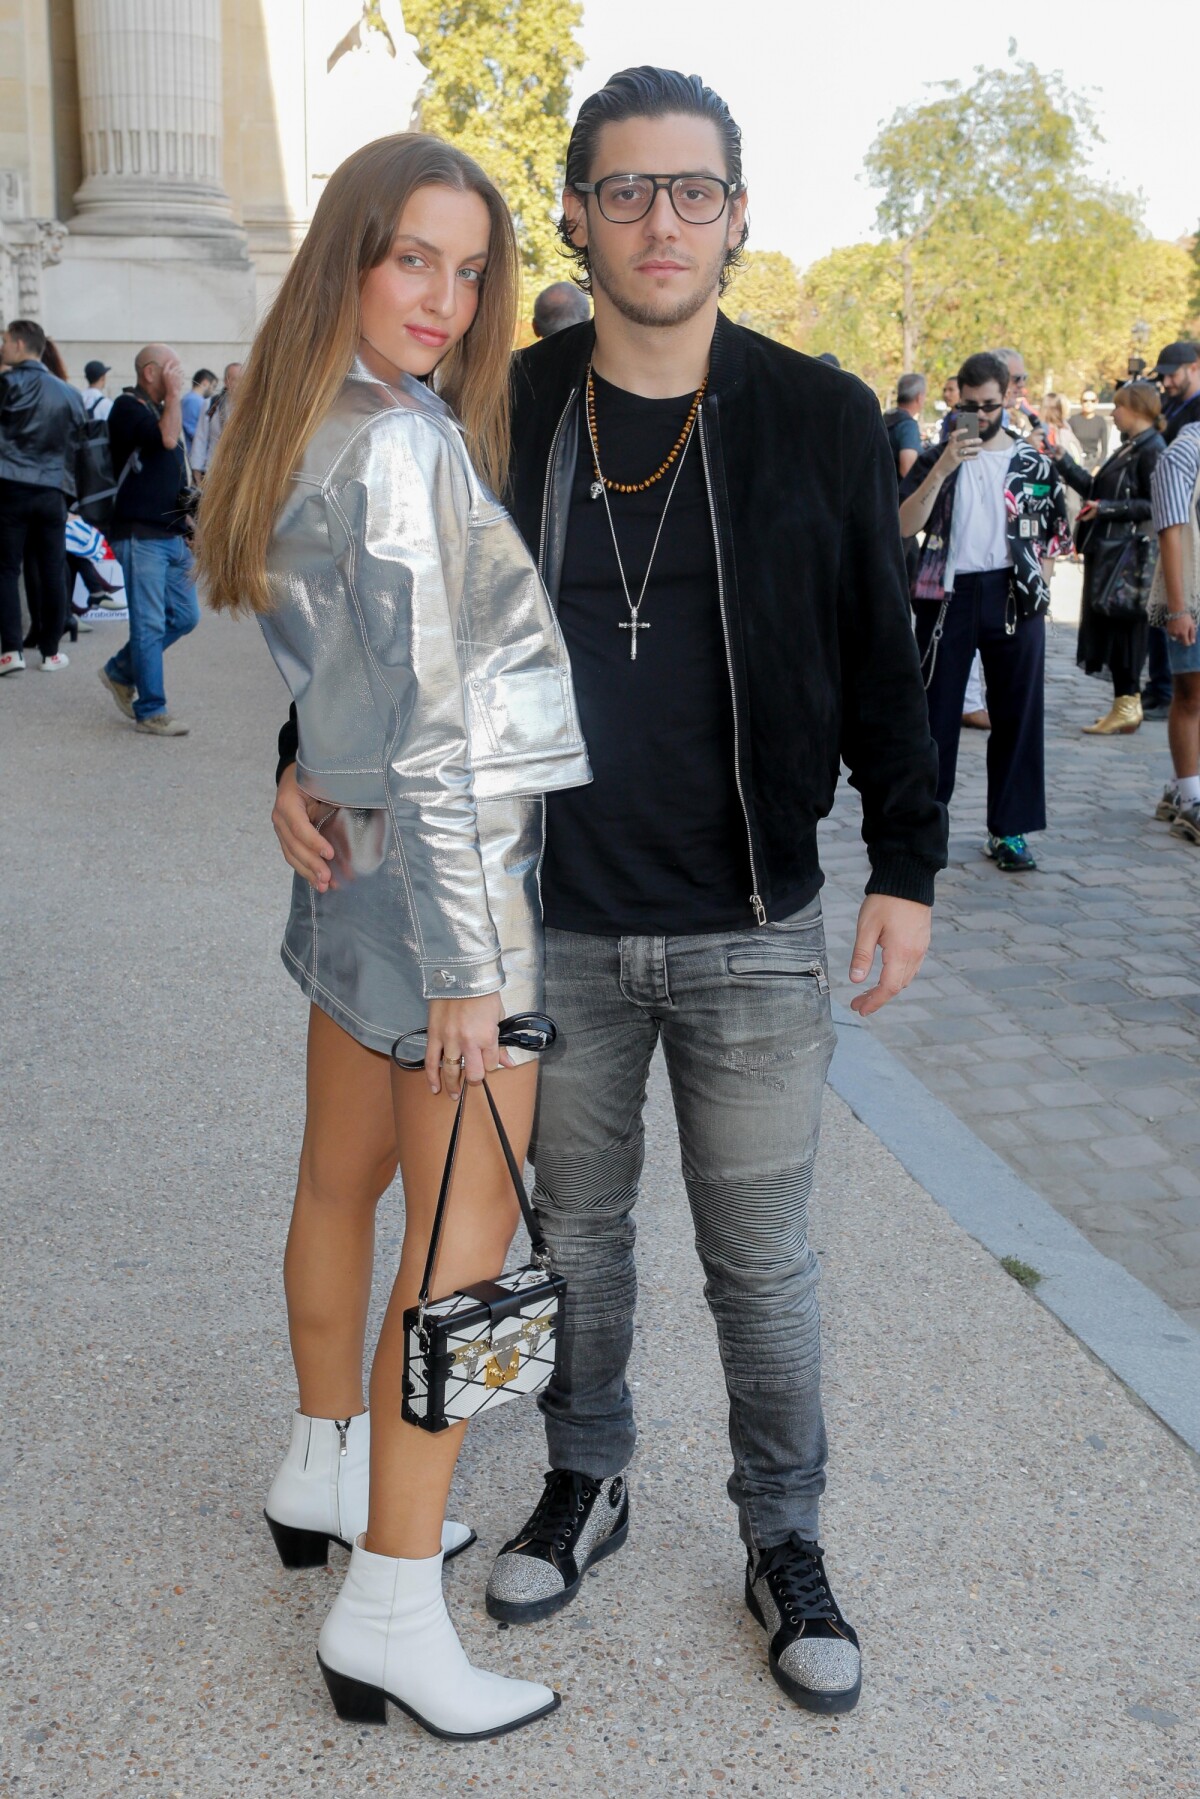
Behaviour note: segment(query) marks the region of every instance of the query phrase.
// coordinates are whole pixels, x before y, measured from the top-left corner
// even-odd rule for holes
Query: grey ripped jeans
[[[728,1486],[747,1546],[761,1550],[796,1533],[815,1540],[827,1452],[820,1393],[818,1265],[807,1239],[807,1218],[823,1087],[834,1044],[820,903],[783,922],[727,935],[607,938],[553,930],[546,933],[546,1008],[559,1025],[566,1044],[543,1068],[534,1137],[535,1205],[569,1294],[557,1370],[542,1399],[551,1465],[606,1479],[626,1468],[637,1434],[626,1371],[632,1345],[637,1285],[633,1212],[644,1158],[643,1110],[651,1055],[662,1040],[680,1135],[683,1172],[727,1386],[733,1470]]]

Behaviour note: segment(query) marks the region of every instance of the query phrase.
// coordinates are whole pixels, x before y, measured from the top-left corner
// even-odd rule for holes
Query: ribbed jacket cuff
[[[872,870],[865,889],[867,894],[880,894],[912,901],[932,907],[934,901],[935,869],[924,859],[899,853],[872,855]]]

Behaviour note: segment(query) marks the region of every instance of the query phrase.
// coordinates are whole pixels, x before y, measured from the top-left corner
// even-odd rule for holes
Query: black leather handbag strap
[[[431,1233],[430,1243],[418,1298],[418,1312],[421,1317],[428,1305],[461,1136],[464,1111],[469,1085],[464,1081],[455,1113]],[[525,1188],[524,1182],[486,1076],[482,1084],[511,1180],[530,1238],[534,1259],[544,1264],[548,1262],[548,1247]],[[541,1015],[521,1015],[520,1024],[524,1027],[526,1019],[535,1019],[543,1027],[544,1047],[554,1040],[556,1033],[552,1022]],[[505,1041],[505,1026],[514,1026],[518,1022],[506,1020],[501,1027],[501,1041]],[[515,1041],[515,1030],[509,1030],[509,1042]],[[523,1046],[529,1048],[539,1047],[527,1040]]]

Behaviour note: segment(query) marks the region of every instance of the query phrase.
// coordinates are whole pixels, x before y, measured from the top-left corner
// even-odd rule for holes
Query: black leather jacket
[[[0,380],[0,478],[60,490],[72,499],[76,494],[75,461],[87,420],[81,396],[73,387],[54,376],[39,360],[17,363]]]
[[[936,798],[937,765],[914,641],[899,530],[894,465],[876,398],[857,380],[718,316],[699,436],[717,549],[719,588],[735,723],[735,767],[755,890],[747,899],[747,925],[782,916],[779,902],[819,875],[815,829],[832,805],[842,760],[862,797],[864,838],[872,866],[867,890],[932,904],[935,874],[946,862],[947,818]],[[514,364],[513,447],[507,502],[555,601],[560,577],[578,440],[579,401],[595,336],[590,320],[519,352]],[[294,758],[294,736],[286,725],[279,741],[284,764]]]
[[[1151,483],[1154,467],[1166,446],[1162,435],[1154,428],[1123,444],[1091,475],[1065,454],[1056,465],[1064,482],[1097,507],[1096,517],[1076,526],[1076,543],[1084,558],[1084,605],[1104,613],[1131,616],[1144,611],[1157,554],[1157,540],[1151,528]]]

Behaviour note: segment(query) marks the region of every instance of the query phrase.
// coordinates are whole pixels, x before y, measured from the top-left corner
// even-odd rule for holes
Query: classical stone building
[[[241,351],[304,232],[325,180],[346,154],[365,141],[409,126],[423,73],[395,0],[0,0],[0,313],[36,317],[58,343],[74,379],[93,355],[113,364],[110,388],[132,380],[132,355],[142,343],[162,338],[178,348],[186,367],[221,367]]]

